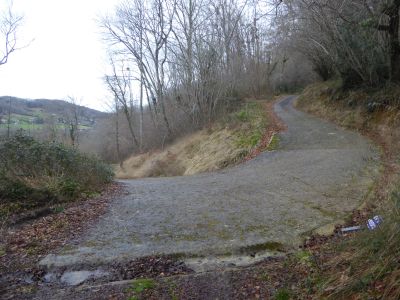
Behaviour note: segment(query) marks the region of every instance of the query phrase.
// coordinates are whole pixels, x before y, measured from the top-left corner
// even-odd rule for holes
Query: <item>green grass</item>
[[[67,128],[68,126],[64,124],[59,123],[54,120],[54,124],[53,124],[47,120],[53,119],[53,116],[45,114],[40,111],[36,111],[34,114],[30,115],[11,114],[10,122],[10,128],[14,131],[18,129],[29,130],[42,130],[47,127],[53,127],[60,130]],[[93,128],[88,125],[79,125],[79,129],[83,130],[87,130]],[[35,124],[34,122],[35,118],[39,118],[43,119],[43,124]],[[0,123],[0,129],[8,129],[8,124]],[[8,116],[3,116],[3,121],[8,122]]]
[[[237,141],[237,145],[240,147],[249,148],[254,148],[259,142],[262,137],[262,132],[258,130],[257,131],[252,133],[249,135],[242,134],[238,137]]]
[[[236,143],[238,147],[243,148],[251,149],[257,146],[261,139],[266,128],[268,123],[266,115],[262,104],[253,102],[250,102],[243,105],[242,109],[235,113],[231,119],[231,124],[236,124],[237,128],[235,132],[236,138]]]
[[[274,134],[270,143],[267,148],[268,151],[274,151],[278,149],[279,148],[280,140],[278,135],[276,134]]]
[[[274,299],[277,300],[287,300],[291,299],[291,295],[288,289],[282,288],[284,289],[279,289],[275,295]]]
[[[241,253],[251,253],[255,252],[266,251],[281,252],[285,251],[284,246],[282,243],[271,241],[273,242],[267,242],[253,245],[242,247],[240,250]]]
[[[145,278],[141,278],[133,281],[131,285],[128,290],[130,292],[134,294],[127,299],[131,300],[137,300],[144,291],[152,289],[156,287],[156,283],[153,279]]]
[[[133,282],[130,289],[136,293],[140,293],[148,289],[151,289],[155,287],[155,282],[153,279],[144,278],[140,279],[137,279]]]

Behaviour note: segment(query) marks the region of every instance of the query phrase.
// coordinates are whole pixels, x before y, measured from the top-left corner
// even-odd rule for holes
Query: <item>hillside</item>
[[[272,101],[248,101],[239,111],[235,112],[216,122],[208,128],[195,132],[177,140],[162,150],[152,151],[142,154],[134,155],[124,161],[122,167],[116,168],[116,177],[126,179],[133,178],[156,177],[190,175],[218,170],[242,161],[248,157],[253,156],[254,152],[272,149],[276,143],[276,139],[270,144],[273,134],[279,130],[277,123],[271,115],[271,109]]]
[[[7,128],[9,120],[8,117],[10,113],[10,125],[12,129],[40,129],[47,125],[62,127],[74,114],[76,112],[78,116],[78,121],[82,129],[88,129],[95,125],[96,121],[106,116],[108,114],[82,106],[72,104],[66,101],[60,100],[39,99],[31,100],[6,96],[2,96],[0,99],[0,129]]]

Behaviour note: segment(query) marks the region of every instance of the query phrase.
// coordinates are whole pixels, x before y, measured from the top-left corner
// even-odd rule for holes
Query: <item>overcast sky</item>
[[[7,95],[33,99],[37,98],[64,99],[69,95],[82,99],[82,104],[97,109],[105,109],[104,101],[110,97],[102,81],[107,64],[105,47],[101,40],[100,30],[96,21],[99,16],[111,13],[120,0],[14,0],[14,10],[24,16],[24,24],[18,34],[21,46],[33,40],[29,46],[13,54],[7,64],[0,66],[0,96]],[[9,0],[0,0],[3,7]]]

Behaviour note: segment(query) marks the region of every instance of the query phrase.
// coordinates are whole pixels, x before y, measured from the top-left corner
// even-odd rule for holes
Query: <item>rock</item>
[[[97,271],[77,271],[67,272],[62,275],[61,279],[61,283],[72,286],[78,285],[89,279],[94,278],[98,278],[107,275],[107,273],[99,270],[95,270]]]
[[[49,283],[53,282],[57,280],[57,278],[56,274],[52,273],[50,273],[46,274],[43,278],[44,282]]]
[[[75,271],[73,272],[67,272],[63,274],[61,278],[61,282],[67,285],[72,285],[70,286],[78,285],[82,283],[90,277],[92,273],[88,271]]]

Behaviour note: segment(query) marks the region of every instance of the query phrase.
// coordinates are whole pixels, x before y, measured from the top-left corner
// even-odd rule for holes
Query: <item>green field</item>
[[[50,128],[63,129],[67,128],[67,124],[59,123],[58,121],[58,117],[56,117],[44,114],[41,110],[36,110],[35,114],[27,116],[28,115],[12,114],[10,116],[10,129],[15,130],[21,129],[29,131],[30,130],[41,130],[45,128]],[[2,116],[2,122],[0,125],[0,129],[8,129],[8,116]],[[79,125],[79,129],[84,130],[92,129],[90,125]]]

